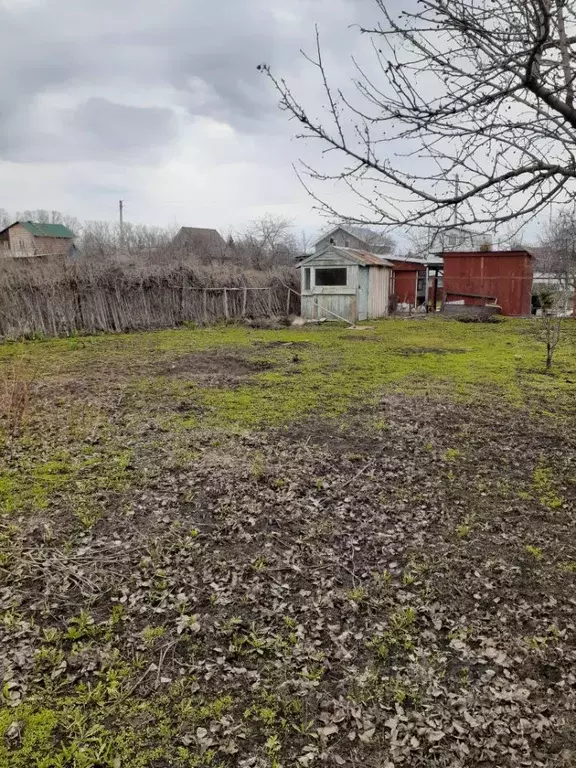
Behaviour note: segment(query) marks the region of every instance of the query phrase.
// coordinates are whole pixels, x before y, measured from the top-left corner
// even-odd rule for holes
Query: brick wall
[[[67,238],[41,237],[34,237],[22,224],[16,224],[8,230],[0,240],[0,256],[5,257],[31,257],[39,255],[66,255],[71,245],[72,241]]]

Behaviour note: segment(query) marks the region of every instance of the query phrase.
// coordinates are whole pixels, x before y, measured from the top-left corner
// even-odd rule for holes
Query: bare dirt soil
[[[266,361],[252,361],[230,353],[216,353],[212,350],[201,353],[194,353],[175,358],[167,362],[158,363],[155,373],[160,376],[180,376],[200,380],[212,380],[217,384],[223,385],[227,382],[240,380],[248,376],[271,369],[273,365]]]

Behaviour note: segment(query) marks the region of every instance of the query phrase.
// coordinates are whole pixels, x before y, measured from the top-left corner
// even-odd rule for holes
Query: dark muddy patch
[[[395,354],[408,357],[429,354],[439,355],[458,354],[465,354],[471,350],[463,348],[452,348],[452,349],[428,347],[407,347],[395,351]]]
[[[260,348],[269,349],[281,349],[286,348],[286,349],[307,347],[311,346],[311,342],[307,341],[273,341],[267,342],[261,341],[257,341],[253,343]]]
[[[225,354],[220,354],[212,352],[190,354],[174,359],[168,363],[162,363],[156,367],[156,373],[161,376],[169,376],[189,378],[203,383],[210,382],[214,383],[235,381],[272,369],[275,365],[267,361],[249,360],[229,353]]]
[[[365,417],[356,419],[350,414],[347,430],[342,430],[337,422],[320,419],[307,419],[284,430],[280,430],[279,434],[288,441],[300,444],[317,446],[339,455],[352,453],[363,459],[373,456],[375,450],[380,448],[385,439],[384,434],[374,433],[366,430]]]
[[[338,338],[342,340],[358,342],[362,341],[363,342],[382,342],[384,338],[376,334],[356,334],[351,331],[351,332],[341,335]]]

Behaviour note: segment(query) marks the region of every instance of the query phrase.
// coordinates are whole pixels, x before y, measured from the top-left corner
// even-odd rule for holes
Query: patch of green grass
[[[12,513],[28,508],[43,510],[47,508],[51,494],[66,486],[70,479],[72,471],[71,465],[63,461],[50,461],[30,467],[27,474],[23,474],[21,469],[6,470],[0,474],[0,513]]]
[[[468,537],[472,529],[470,525],[466,523],[464,523],[457,526],[456,531],[458,537],[463,539]]]
[[[543,505],[551,510],[558,509],[563,505],[564,501],[563,497],[557,492],[555,478],[552,470],[542,462],[533,471],[532,482],[533,491]]]
[[[0,467],[0,514],[9,514],[19,512],[35,512],[46,510],[57,496],[62,499],[69,497],[76,516],[86,527],[91,527],[101,514],[95,500],[101,493],[122,492],[129,486],[131,478],[130,464],[133,452],[126,450],[115,451],[111,446],[97,456],[75,455],[72,451],[61,450],[53,460],[34,463],[34,454],[24,454],[14,468]]]
[[[543,552],[541,548],[533,545],[525,545],[525,551],[529,554],[536,560],[541,561],[543,558]]]
[[[361,586],[350,589],[346,593],[346,597],[352,602],[356,603],[360,603],[365,600],[367,594],[365,588]]]
[[[153,412],[175,400],[190,400],[195,412],[172,416],[185,430],[201,427],[249,428],[261,425],[287,424],[316,411],[325,418],[338,417],[357,401],[374,402],[382,388],[399,389],[407,393],[464,399],[491,399],[495,394],[519,405],[529,394],[566,397],[570,386],[562,377],[541,377],[536,372],[542,349],[527,332],[526,321],[506,321],[494,326],[469,325],[431,318],[425,322],[409,324],[402,320],[379,321],[367,338],[344,332],[338,323],[315,328],[258,331],[232,326],[113,336],[86,337],[79,340],[53,340],[0,347],[0,364],[24,353],[33,372],[45,378],[75,375],[90,376],[90,370],[106,371],[104,385],[124,383],[125,391],[133,394],[142,407]],[[150,370],[142,376],[143,366],[161,362],[162,366],[185,354],[210,351],[229,350],[250,361],[268,361],[274,368],[246,377],[238,387],[203,386],[192,378],[170,378]],[[576,372],[570,342],[558,349],[558,366],[567,371]],[[307,344],[298,346],[298,375],[294,375],[293,348],[262,347],[270,342],[292,342],[305,340]],[[386,429],[385,422],[380,421],[378,429]]]
[[[175,683],[164,694],[158,693],[145,699],[133,697],[127,702],[119,694],[121,685],[130,670],[128,666],[124,672],[113,669],[106,673],[102,697],[96,694],[98,690],[79,686],[75,695],[58,697],[53,707],[44,707],[40,701],[11,708],[0,709],[0,768],[116,768],[123,765],[145,768],[159,761],[180,768],[215,764],[216,750],[199,755],[195,743],[188,748],[175,749],[179,734],[221,719],[233,708],[234,700],[230,695],[217,696],[213,699],[186,695],[186,683]],[[268,722],[273,722],[263,707],[258,712]]]
[[[15,709],[8,709],[0,710],[0,768],[29,768],[33,766],[49,768],[50,764],[49,760],[54,748],[54,732],[58,723],[58,715],[53,709],[36,709],[31,706],[26,705]],[[15,727],[17,731],[16,735],[11,740],[8,736],[11,726]]]
[[[147,645],[154,645],[157,639],[161,638],[165,635],[166,631],[165,626],[146,626],[142,631],[142,638]]]
[[[415,630],[416,611],[411,607],[407,607],[399,609],[390,615],[388,622],[390,627],[382,633],[375,636],[368,642],[367,647],[375,651],[379,659],[383,661],[388,659],[391,655],[396,656],[400,654],[412,651],[415,646],[413,634]]]

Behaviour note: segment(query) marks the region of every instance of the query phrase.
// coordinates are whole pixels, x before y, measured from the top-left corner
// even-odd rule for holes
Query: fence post
[[[228,304],[228,297],[227,290],[225,287],[223,290],[223,294],[224,312],[225,318],[227,321],[229,317]]]
[[[247,303],[247,299],[248,289],[245,287],[243,291],[242,310],[242,317],[245,317],[246,313]]]
[[[183,272],[181,272],[181,279],[180,302],[180,317],[179,319],[180,323],[183,323],[185,319],[185,312],[184,308],[185,302],[185,284],[186,280]]]
[[[207,303],[207,292],[205,288],[203,291],[203,306],[204,324],[206,325],[208,324]]]
[[[286,314],[288,318],[290,315],[291,295],[291,289],[289,288],[288,287],[287,296]]]
[[[271,318],[272,315],[272,288],[268,288],[268,313]]]

